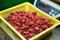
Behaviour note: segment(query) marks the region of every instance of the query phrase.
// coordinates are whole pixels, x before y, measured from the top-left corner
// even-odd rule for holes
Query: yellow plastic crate
[[[42,16],[47,18],[51,20],[51,22],[53,25],[53,26],[38,34],[30,39],[28,40],[38,40],[36,39],[41,38],[48,34],[49,32],[53,31],[56,26],[60,24],[60,22],[56,19],[50,16],[44,12],[40,10],[31,4],[27,2],[24,3],[11,8],[4,10],[0,12],[0,18],[3,22],[2,23],[4,22],[7,26],[8,24],[8,27],[18,35],[22,40],[26,40],[19,32],[15,30],[16,29],[12,27],[5,19],[10,13],[15,11],[22,10],[28,11],[31,12],[36,12],[38,16]]]

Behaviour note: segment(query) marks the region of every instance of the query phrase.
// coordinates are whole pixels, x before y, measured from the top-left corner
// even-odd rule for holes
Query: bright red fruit
[[[16,30],[24,36],[27,40],[31,38],[39,33],[52,26],[52,24],[50,20],[46,18],[45,18],[42,16],[37,16],[36,12],[32,12],[31,14],[31,12],[27,12],[23,10],[21,11],[13,12],[6,18],[5,18]]]

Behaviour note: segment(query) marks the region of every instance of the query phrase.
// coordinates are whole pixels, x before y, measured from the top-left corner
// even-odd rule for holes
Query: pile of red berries
[[[14,12],[10,13],[10,15],[6,18],[5,18],[16,30],[24,36],[27,40],[31,38],[39,33],[52,26],[52,24],[50,20],[41,16],[37,16],[36,12],[32,12],[32,13],[24,11],[17,11],[19,12]]]

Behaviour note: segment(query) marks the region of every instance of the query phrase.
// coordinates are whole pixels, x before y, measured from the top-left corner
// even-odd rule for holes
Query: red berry
[[[34,25],[34,21],[30,21],[29,23],[30,25]]]
[[[42,28],[44,30],[48,28],[47,25],[43,25]]]
[[[17,26],[13,27],[17,30],[19,29]]]
[[[29,28],[29,31],[33,32],[34,30],[34,28]]]
[[[36,30],[39,30],[39,27],[38,26],[33,28]]]
[[[24,31],[22,30],[17,30],[21,33]]]
[[[44,22],[49,23],[50,21],[51,20],[45,19]]]
[[[42,23],[38,20],[38,21],[35,22],[38,24]]]
[[[39,29],[41,33],[43,30],[42,28]]]
[[[35,16],[36,16],[36,12],[32,12],[32,15]]]
[[[30,34],[29,33],[29,31],[25,32],[26,35]]]
[[[21,22],[24,23],[25,23],[25,19],[22,19]]]

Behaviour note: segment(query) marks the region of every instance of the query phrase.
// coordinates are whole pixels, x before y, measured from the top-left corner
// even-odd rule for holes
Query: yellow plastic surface
[[[30,12],[36,12],[38,16],[42,16],[47,18],[51,20],[51,22],[53,25],[53,26],[38,34],[30,39],[28,40],[35,40],[41,37],[46,36],[44,35],[54,30],[55,27],[60,24],[60,22],[56,19],[50,16],[37,8],[31,4],[27,2],[24,3],[11,8],[4,10],[0,12],[0,18],[7,26],[8,24],[8,27],[18,35],[22,40],[26,40],[23,36],[10,25],[5,19],[10,13],[15,11],[24,10]]]

